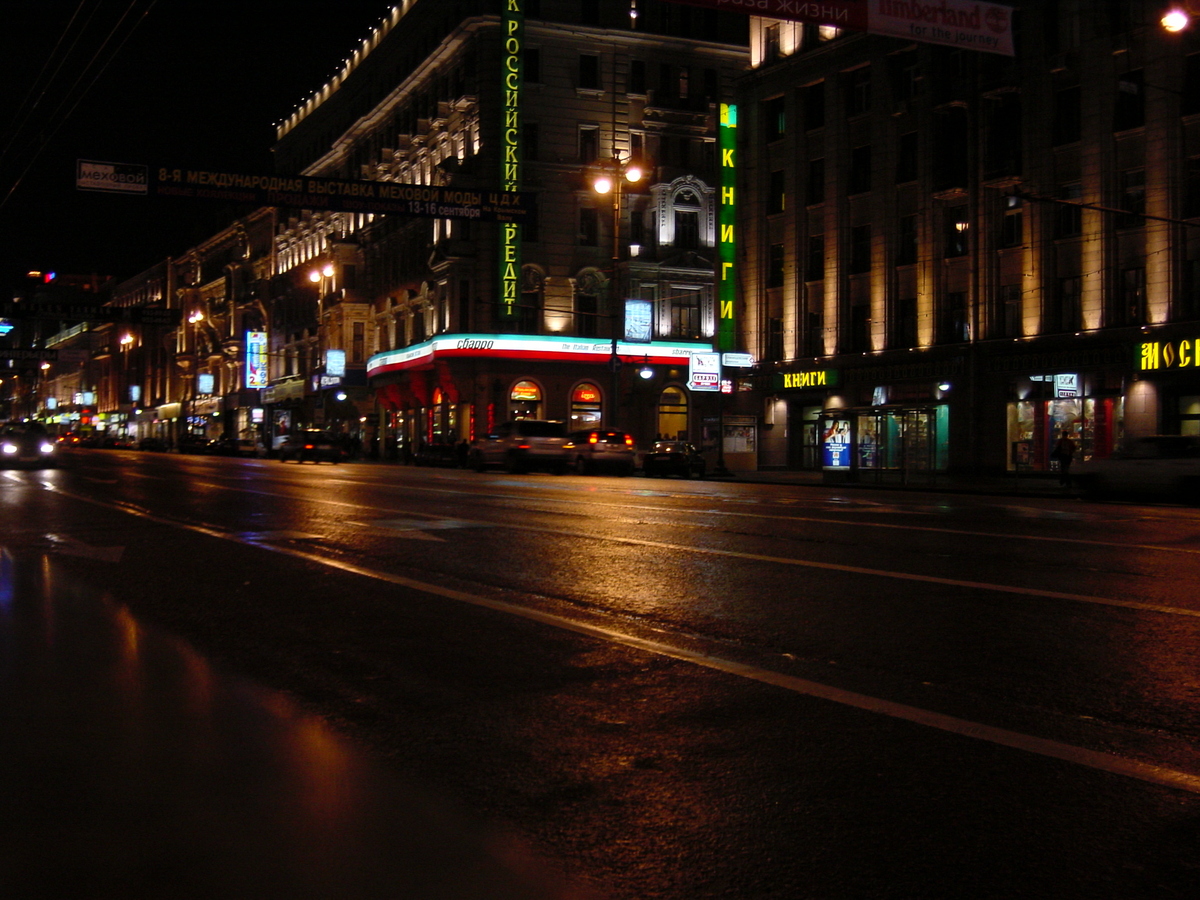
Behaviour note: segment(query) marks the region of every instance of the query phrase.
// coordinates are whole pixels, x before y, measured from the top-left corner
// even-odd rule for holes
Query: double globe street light
[[[598,162],[602,170],[592,179],[592,186],[596,193],[611,196],[612,225],[612,268],[609,282],[612,325],[612,336],[610,366],[612,374],[611,401],[612,413],[607,424],[609,428],[616,428],[617,424],[620,361],[618,353],[618,338],[622,323],[618,275],[621,256],[620,235],[622,212],[622,199],[625,183],[636,184],[644,178],[644,170],[636,159],[615,156]]]

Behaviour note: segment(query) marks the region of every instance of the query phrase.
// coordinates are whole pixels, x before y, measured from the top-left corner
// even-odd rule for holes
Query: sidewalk
[[[724,476],[710,473],[707,477],[712,480],[747,483],[804,486],[851,490],[861,489],[1013,496],[1018,497],[1079,497],[1077,489],[1060,485],[1055,473],[1028,473],[997,476],[959,476],[942,473],[925,473],[912,477],[905,484],[897,474],[878,479],[872,474],[863,475],[858,481],[827,481],[824,473],[819,471],[761,470],[757,471],[736,471]]]

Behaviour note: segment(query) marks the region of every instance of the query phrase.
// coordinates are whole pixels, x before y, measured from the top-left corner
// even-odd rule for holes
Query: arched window
[[[541,269],[534,265],[524,265],[522,269],[521,294],[518,311],[517,331],[523,334],[537,334],[541,333],[542,314],[544,303],[544,288],[545,276]]]
[[[688,403],[687,396],[683,389],[677,386],[668,386],[661,393],[658,405],[657,432],[661,440],[686,440],[688,436]]]
[[[596,384],[585,382],[576,386],[571,395],[570,422],[570,430],[574,431],[599,426],[602,418],[602,393]]]
[[[575,333],[582,337],[595,337],[600,334],[599,323],[601,316],[601,299],[607,289],[608,281],[597,269],[585,269],[575,279],[574,313],[575,317]]]
[[[536,419],[543,418],[542,412],[543,406],[543,395],[540,387],[531,380],[523,380],[514,384],[509,394],[509,420]]]

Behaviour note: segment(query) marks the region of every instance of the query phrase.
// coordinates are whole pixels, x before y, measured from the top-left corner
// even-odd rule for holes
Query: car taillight
[[[314,449],[314,445],[312,444],[306,444],[304,448],[309,450]]]
[[[528,443],[522,443],[517,445],[516,444],[516,449],[527,450],[531,448],[531,445]]]
[[[626,446],[633,447],[634,443],[632,437],[626,434],[625,441]]]
[[[598,442],[599,439],[597,434],[593,434],[589,436],[589,443],[594,444]]]

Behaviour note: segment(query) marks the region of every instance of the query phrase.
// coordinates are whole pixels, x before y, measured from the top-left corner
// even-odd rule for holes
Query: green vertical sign
[[[502,19],[503,38],[502,97],[503,126],[501,130],[501,182],[504,190],[515,191],[520,189],[521,173],[521,96],[522,90],[524,33],[523,0],[504,0],[504,13]],[[499,270],[499,306],[498,315],[501,320],[517,319],[521,280],[521,226],[511,222],[500,223]]]
[[[736,174],[736,143],[737,109],[735,105],[720,104],[719,147],[721,166],[721,185],[718,221],[718,249],[717,302],[719,313],[717,340],[717,349],[724,351],[736,350],[737,345],[735,314],[736,284],[735,270]]]

